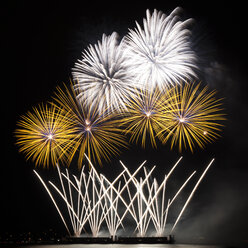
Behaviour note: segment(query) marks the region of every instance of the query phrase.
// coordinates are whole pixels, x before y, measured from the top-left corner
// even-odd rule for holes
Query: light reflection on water
[[[27,246],[27,248],[110,248],[108,247],[115,248],[222,248],[222,246],[210,245],[204,245],[176,244],[68,244],[65,245],[61,244],[59,245],[43,245]]]

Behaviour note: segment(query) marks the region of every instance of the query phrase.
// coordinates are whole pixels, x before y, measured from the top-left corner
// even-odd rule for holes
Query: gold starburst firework
[[[17,144],[20,148],[19,147],[19,151],[24,153],[28,161],[31,157],[33,162],[35,162],[35,166],[49,167],[50,163],[54,166],[59,162],[64,162],[70,154],[71,150],[70,148],[73,144],[73,134],[74,130],[73,124],[69,121],[68,117],[68,113],[62,113],[62,110],[54,106],[50,106],[41,104],[37,107],[38,108],[34,107],[32,112],[30,111],[25,115],[21,116],[21,119],[17,123],[18,128],[15,131],[15,135],[17,139]]]
[[[224,125],[219,122],[225,120],[224,114],[222,112],[221,104],[221,99],[216,99],[216,91],[209,91],[207,85],[200,90],[200,83],[196,85],[195,83],[189,84],[189,83],[179,86],[175,86],[170,92],[171,97],[167,97],[170,99],[171,103],[167,105],[167,114],[163,116],[162,121],[163,128],[158,134],[158,136],[164,144],[171,138],[171,149],[178,144],[179,151],[182,152],[183,146],[186,150],[188,146],[192,152],[196,144],[201,148],[204,148],[206,143],[213,142],[216,138],[220,136],[219,133]]]
[[[169,102],[167,98],[168,94],[163,93],[157,88],[152,91],[144,90],[136,90],[136,96],[131,98],[131,99],[127,105],[126,104],[127,110],[122,118],[120,118],[120,125],[125,128],[124,132],[127,134],[130,134],[130,142],[134,142],[138,143],[141,139],[141,144],[144,149],[149,141],[154,148],[158,147],[157,146],[156,141],[156,137],[157,133],[161,130],[161,120],[168,110],[167,105]]]
[[[115,117],[113,113],[109,112],[107,109],[100,114],[97,105],[92,105],[86,104],[86,98],[81,94],[80,101],[76,96],[77,92],[73,88],[73,83],[69,89],[64,85],[65,90],[59,87],[58,86],[54,99],[59,106],[66,112],[70,113],[70,120],[74,123],[75,127],[75,136],[74,138],[75,144],[73,148],[73,151],[69,159],[69,164],[77,151],[79,151],[78,160],[78,165],[81,169],[83,159],[85,153],[93,162],[97,162],[102,166],[102,158],[106,161],[110,161],[110,156],[119,154],[120,152],[119,147],[127,147],[127,143],[124,136],[119,128],[114,125],[113,118]]]

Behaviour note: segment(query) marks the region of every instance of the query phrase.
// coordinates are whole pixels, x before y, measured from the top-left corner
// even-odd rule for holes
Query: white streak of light
[[[208,170],[212,163],[213,163],[214,159],[213,158],[207,167],[204,171],[203,173],[196,184],[187,200],[184,205],[174,225],[171,231],[171,233],[172,233],[181,217],[185,209],[193,196],[198,186]]]
[[[35,170],[33,170],[36,175],[39,179],[43,185],[50,197],[58,212],[66,228],[69,235],[71,236],[71,234],[67,226],[62,214],[61,213],[51,193],[42,179],[39,175]]]

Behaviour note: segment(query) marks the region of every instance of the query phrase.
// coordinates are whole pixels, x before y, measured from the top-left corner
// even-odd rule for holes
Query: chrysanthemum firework
[[[75,143],[73,148],[73,152],[70,157],[69,162],[70,163],[76,152],[79,151],[78,162],[78,166],[81,167],[83,159],[85,154],[94,162],[98,162],[101,166],[103,158],[106,162],[110,160],[111,155],[115,155],[119,154],[119,147],[127,147],[127,143],[124,136],[119,128],[113,125],[113,119],[114,115],[108,111],[104,110],[99,112],[97,104],[93,105],[88,105],[85,98],[81,98],[80,101],[76,97],[77,92],[74,91],[72,83],[70,89],[65,86],[65,90],[59,87],[57,89],[54,99],[59,106],[61,108],[67,113],[68,111],[71,121],[75,127],[75,135],[74,139]]]
[[[109,37],[103,34],[102,41],[94,45],[90,45],[82,54],[82,58],[77,62],[72,70],[73,80],[78,83],[74,86],[78,93],[77,97],[80,99],[87,99],[87,104],[95,107],[97,106],[99,112],[103,112],[116,110],[119,111],[125,108],[125,104],[134,90],[133,88],[134,82],[128,71],[128,70],[123,53],[123,42],[118,43],[117,37],[117,33],[113,32]]]
[[[17,144],[20,148],[19,151],[24,153],[27,159],[32,159],[36,166],[40,165],[44,167],[49,167],[50,163],[54,166],[60,161],[64,162],[70,154],[71,150],[72,145],[73,147],[74,128],[73,124],[69,121],[68,117],[68,113],[62,113],[62,110],[54,106],[43,105],[39,105],[37,108],[33,108],[33,112],[29,111],[26,115],[23,115],[17,124],[18,128],[14,131],[17,138]]]
[[[126,52],[127,62],[130,68],[129,71],[136,79],[135,81],[143,84],[148,89],[152,89],[157,86],[163,90],[169,86],[174,85],[195,75],[194,71],[196,58],[194,53],[190,46],[190,32],[187,28],[189,24],[193,20],[189,19],[184,21],[179,20],[179,15],[180,8],[176,8],[171,14],[167,16],[160,11],[155,10],[152,14],[147,10],[146,15],[146,19],[143,20],[143,29],[136,21],[137,28],[130,30],[125,40],[126,46]]]
[[[168,91],[167,94],[163,94],[157,87],[154,91],[140,90],[136,89],[136,96],[129,101],[127,105],[127,109],[123,117],[118,120],[120,125],[124,128],[124,132],[130,135],[130,141],[138,143],[140,141],[143,148],[149,143],[154,147],[156,147],[156,138],[157,133],[161,130],[161,121],[166,113],[170,109],[168,105],[171,102],[166,98],[169,96]]]
[[[178,146],[180,153],[184,147],[186,149],[189,147],[192,152],[197,144],[200,148],[204,148],[206,143],[210,143],[220,136],[221,127],[223,127],[221,121],[225,120],[225,116],[222,111],[222,107],[221,99],[216,99],[216,91],[209,91],[207,85],[201,89],[200,84],[196,84],[192,83],[174,87],[170,92],[171,95],[176,97],[169,97],[171,104],[167,105],[170,109],[163,117],[161,124],[165,127],[157,134],[164,144],[171,138],[171,148]]]

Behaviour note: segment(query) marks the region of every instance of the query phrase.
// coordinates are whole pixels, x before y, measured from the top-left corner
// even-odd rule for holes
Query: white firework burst
[[[131,68],[130,73],[135,76],[135,81],[141,83],[148,89],[152,90],[157,86],[162,90],[166,89],[169,86],[174,85],[191,77],[195,76],[194,72],[196,57],[190,46],[190,40],[189,42],[190,32],[187,27],[192,21],[192,19],[188,19],[184,21],[180,21],[179,14],[181,8],[177,8],[167,16],[160,11],[154,10],[152,15],[148,9],[146,12],[146,19],[143,19],[143,28],[136,22],[137,27],[133,30],[130,29],[128,34],[125,39],[127,62]]]
[[[98,43],[94,45],[90,45],[82,54],[82,58],[77,62],[72,70],[73,79],[76,81],[75,88],[76,92],[80,93],[76,96],[80,99],[84,94],[84,100],[86,96],[88,106],[98,104],[98,110],[102,112],[107,109],[110,111],[120,111],[126,108],[125,104],[134,90],[133,79],[130,74],[127,73],[128,70],[123,52],[123,42],[118,43],[118,36],[115,32],[108,36],[103,33],[102,41],[98,41]]]

